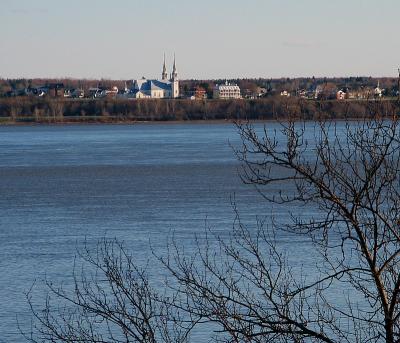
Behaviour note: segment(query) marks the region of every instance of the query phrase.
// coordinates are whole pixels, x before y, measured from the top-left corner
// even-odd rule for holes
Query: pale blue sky
[[[143,76],[160,77],[163,52],[167,54],[167,61],[172,64],[172,55],[176,52],[179,73],[181,78],[285,77],[304,76],[345,76],[350,75],[395,76],[400,62],[400,0],[201,0],[62,0],[0,0],[0,77],[70,77],[131,79]]]

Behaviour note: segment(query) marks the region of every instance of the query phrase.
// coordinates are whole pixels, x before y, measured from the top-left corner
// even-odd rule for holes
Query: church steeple
[[[162,80],[167,80],[168,78],[168,76],[166,67],[165,52],[164,54],[164,60],[163,65],[162,76]]]
[[[173,71],[172,69],[172,71],[171,80],[174,81],[178,79],[178,75],[176,65],[176,58],[174,53]]]

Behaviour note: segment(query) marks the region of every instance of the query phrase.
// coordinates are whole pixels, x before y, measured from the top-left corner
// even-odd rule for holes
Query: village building
[[[380,84],[379,80],[377,86],[374,90],[374,96],[378,98],[381,98],[383,94],[384,91],[385,90],[380,88]]]
[[[85,94],[84,90],[82,89],[69,88],[64,90],[64,97],[67,98],[84,98]]]
[[[159,99],[170,98],[168,99],[177,98],[180,96],[179,87],[179,82],[177,69],[176,64],[176,59],[174,58],[173,68],[169,79],[168,76],[166,67],[165,56],[162,71],[162,75],[161,80],[151,80],[144,78],[133,81],[133,86],[130,91],[126,95],[126,97],[140,99],[144,98]]]
[[[336,94],[336,99],[338,100],[342,100],[349,99],[350,89],[348,87],[344,87],[340,89],[339,89]]]
[[[242,89],[243,97],[246,99],[255,99],[260,98],[266,95],[268,89],[260,87],[257,86],[257,87]]]
[[[188,98],[192,100],[202,100],[207,99],[207,94],[206,90],[203,87],[197,86],[196,87],[187,92]]]
[[[227,82],[225,84],[219,85],[218,84],[214,87],[213,92],[213,98],[216,99],[240,99],[241,97],[241,92],[239,86],[235,84],[231,84]]]
[[[307,90],[305,89],[301,89],[297,91],[297,95],[301,98],[305,99],[309,98],[309,94]]]
[[[347,96],[347,93],[343,90],[342,89],[338,91],[336,95],[336,99],[339,100],[345,100]]]
[[[360,88],[353,91],[349,91],[348,94],[348,98],[351,99],[355,99],[362,100],[369,99],[373,97],[374,90],[373,89],[369,87],[365,87],[361,86]]]

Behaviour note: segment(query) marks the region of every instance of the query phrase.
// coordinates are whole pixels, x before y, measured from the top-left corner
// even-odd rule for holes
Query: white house
[[[380,88],[380,84],[379,80],[377,86],[374,90],[374,96],[379,98],[382,97],[384,89],[382,89]]]
[[[218,84],[214,87],[213,92],[213,98],[216,99],[240,99],[241,97],[241,93],[240,88],[239,86],[235,84],[231,84],[227,82],[225,84],[219,85]]]
[[[339,100],[345,100],[348,96],[347,91],[344,89],[340,89],[336,94],[336,99]]]

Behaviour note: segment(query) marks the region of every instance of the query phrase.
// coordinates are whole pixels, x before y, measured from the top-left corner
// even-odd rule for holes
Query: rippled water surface
[[[241,143],[233,124],[140,124],[135,125],[116,125],[24,126],[0,127],[0,342],[18,342],[23,341],[17,330],[17,315],[23,327],[27,324],[28,309],[24,294],[35,281],[39,289],[45,276],[55,282],[62,282],[71,272],[76,249],[86,239],[90,244],[105,236],[123,239],[139,261],[148,259],[150,253],[149,242],[157,249],[164,249],[167,236],[173,231],[178,240],[190,250],[195,234],[204,230],[205,222],[222,234],[230,230],[234,217],[230,199],[235,196],[239,208],[248,219],[267,211],[265,204],[252,187],[242,185],[237,174],[238,163],[231,148]],[[269,124],[273,129],[278,124]]]

